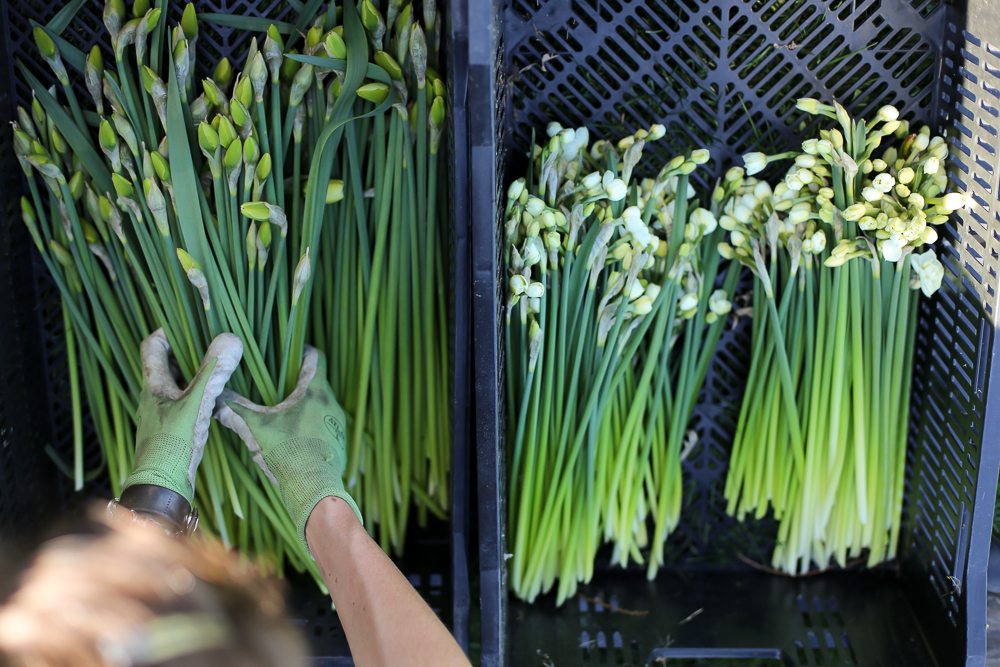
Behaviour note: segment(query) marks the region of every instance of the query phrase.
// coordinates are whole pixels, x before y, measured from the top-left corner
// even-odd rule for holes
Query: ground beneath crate
[[[1000,594],[991,594],[988,596],[987,637],[987,667],[1000,667]]]

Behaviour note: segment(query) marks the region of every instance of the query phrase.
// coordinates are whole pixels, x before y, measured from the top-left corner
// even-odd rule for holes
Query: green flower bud
[[[106,196],[102,195],[98,198],[98,206],[102,220],[106,222],[110,221],[112,216],[112,203]]]
[[[281,64],[283,58],[282,53],[284,49],[284,44],[280,34],[273,24],[269,26],[263,47],[263,56],[266,61],[272,83],[279,82]]]
[[[220,137],[214,128],[208,122],[201,122],[198,127],[198,138],[200,149],[208,155],[213,155],[220,145]]]
[[[113,40],[115,40],[120,30],[122,20],[125,15],[125,6],[123,0],[108,0],[105,4],[103,12],[103,21]]]
[[[118,173],[112,173],[112,179],[113,185],[116,192],[120,197],[129,198],[134,195],[134,189],[130,181],[125,178]]]
[[[43,251],[44,246],[38,230],[37,219],[33,208],[30,202],[26,197],[22,196],[20,201],[22,217],[22,220],[27,228],[39,252]]]
[[[331,179],[328,183],[325,201],[327,205],[341,201],[344,197],[344,184],[342,180],[338,179]]]
[[[368,101],[378,104],[382,103],[387,97],[389,92],[389,88],[386,84],[379,82],[372,82],[360,86],[356,91],[358,96]]]
[[[185,39],[178,41],[173,51],[173,60],[177,76],[178,86],[182,88],[186,87],[190,73],[190,65],[189,42]]]
[[[445,104],[443,96],[435,96],[431,106],[429,117],[429,121],[432,127],[440,127],[443,125],[445,118]]]
[[[383,68],[393,80],[398,81],[402,80],[403,76],[402,68],[391,55],[383,51],[376,51],[374,57],[375,64]]]
[[[382,22],[382,18],[378,10],[371,0],[363,0],[361,8],[361,19],[362,23],[367,30],[372,31],[376,30]]]
[[[46,115],[41,105],[33,93],[32,97],[31,110],[35,125],[40,131],[46,126]]]
[[[229,110],[234,123],[242,129],[247,128],[251,121],[250,113],[245,105],[239,100],[234,97],[231,101]]]
[[[288,58],[284,58],[281,64],[280,75],[281,80],[288,81],[293,80],[299,69],[300,62]]]
[[[25,156],[32,152],[32,140],[30,136],[18,127],[15,127],[14,132],[15,151],[18,156]]]
[[[242,164],[243,148],[242,143],[238,137],[229,144],[223,158],[223,166],[228,170],[233,170]]]
[[[114,149],[117,145],[117,136],[110,122],[106,118],[101,120],[99,127],[99,143],[102,149],[109,151]]]
[[[84,190],[84,177],[82,172],[76,171],[70,179],[68,185],[70,193],[74,201],[78,201],[83,194]]]
[[[309,248],[307,247],[305,252],[298,262],[294,272],[292,298],[292,306],[297,304],[302,292],[307,284],[311,276],[311,263],[309,255]]]
[[[248,268],[250,271],[254,270],[257,256],[257,223],[252,221],[249,226],[245,240],[245,250],[248,262]],[[266,227],[269,225],[263,225]]]
[[[264,153],[261,157],[257,164],[255,175],[255,179],[259,182],[263,183],[270,175],[272,164],[270,153]]]
[[[161,236],[169,236],[169,226],[166,209],[166,202],[161,190],[153,179],[148,178],[143,181],[143,190],[147,205],[154,219],[154,222]]]
[[[250,165],[256,164],[260,156],[259,145],[253,136],[248,136],[243,143],[243,160],[245,164]]]
[[[243,216],[255,221],[266,222],[270,220],[270,211],[266,202],[258,201],[254,202],[246,202],[241,205],[240,209]]]
[[[446,90],[444,83],[440,78],[436,78],[438,79],[434,79],[433,83],[434,95],[444,97]]]
[[[54,41],[42,27],[37,26],[33,28],[33,38],[40,53],[44,59],[48,60],[56,57],[56,47]]]
[[[262,54],[258,51],[254,56],[250,64],[249,81],[252,86],[255,99],[259,102],[263,101],[264,88],[268,79],[268,69]]]
[[[176,248],[176,254],[183,270],[187,272],[194,270],[201,270],[200,264],[185,250],[181,248]]]
[[[240,75],[234,90],[234,98],[239,100],[245,107],[249,107],[252,103],[254,98],[254,93],[253,86],[249,77]]]
[[[154,171],[159,179],[163,182],[170,182],[170,174],[168,161],[159,152],[155,151],[150,154],[150,159]]]
[[[155,83],[158,79],[157,74],[149,67],[144,65],[140,71],[140,79],[143,87],[146,92],[151,94]]]
[[[188,3],[184,9],[181,20],[180,25],[186,38],[191,40],[198,36],[198,24],[196,11],[193,3]]]
[[[227,57],[223,57],[216,66],[213,71],[212,78],[222,90],[228,88],[232,81],[233,72],[231,63]]]
[[[141,17],[148,11],[149,7],[149,0],[134,0],[132,12],[133,16],[137,18]]]
[[[324,44],[327,54],[332,58],[342,60],[346,58],[346,44],[341,36],[336,31],[332,30],[327,33]]]
[[[50,144],[54,152],[59,155],[66,154],[67,146],[62,136],[54,126],[50,128],[49,133]]]
[[[266,248],[270,246],[272,238],[271,227],[270,225],[261,225],[258,231],[257,236],[259,242]]]
[[[50,250],[59,264],[66,268],[73,268],[73,260],[71,254],[60,244],[54,240],[50,240],[49,243]]]
[[[202,86],[204,93],[207,102],[214,107],[224,106],[226,104],[226,100],[224,94],[217,84],[215,80],[210,78],[207,78],[202,80]]]
[[[315,51],[315,50],[323,40],[323,35],[322,30],[319,26],[315,25],[306,32],[305,49],[309,54]]]
[[[146,25],[145,27],[147,34],[153,30],[157,25],[162,13],[162,9],[157,7],[151,10],[147,13],[145,13],[145,19]]]
[[[414,73],[418,88],[422,88],[426,85],[427,67],[427,48],[425,35],[420,23],[415,23],[412,27],[410,32],[409,47],[409,52],[412,63],[413,63]]]
[[[289,106],[294,107],[299,106],[305,94],[313,83],[313,67],[309,64],[303,64],[295,74],[292,83],[289,98]]]
[[[231,143],[239,137],[231,121],[225,116],[220,116],[219,119],[218,136],[220,145],[224,148],[228,148]]]

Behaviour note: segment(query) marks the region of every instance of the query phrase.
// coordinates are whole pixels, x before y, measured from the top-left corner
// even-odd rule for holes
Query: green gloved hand
[[[202,459],[215,403],[242,357],[243,347],[239,337],[228,333],[217,336],[210,345],[199,369],[186,389],[180,390],[170,366],[170,346],[162,329],[158,329],[142,342],[141,351],[144,380],[137,413],[136,455],[132,473],[124,480],[123,489],[138,484],[158,485],[174,491],[193,503],[196,471]]]
[[[272,407],[261,406],[232,391],[224,391],[217,403],[216,418],[240,437],[251,452],[256,463],[277,487],[297,530],[297,534],[308,550],[305,537],[305,526],[312,511],[322,498],[334,496],[347,502],[361,521],[361,515],[353,498],[346,492],[342,479],[346,462],[345,431],[345,415],[326,378],[326,361],[316,348],[307,347],[296,387],[284,401]]]

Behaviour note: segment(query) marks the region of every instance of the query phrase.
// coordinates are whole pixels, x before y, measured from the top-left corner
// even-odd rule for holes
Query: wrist
[[[307,519],[305,529],[305,535],[308,547],[313,553],[326,540],[326,536],[333,534],[346,536],[359,529],[364,530],[354,508],[346,501],[336,496],[326,496],[319,501],[312,510]]]

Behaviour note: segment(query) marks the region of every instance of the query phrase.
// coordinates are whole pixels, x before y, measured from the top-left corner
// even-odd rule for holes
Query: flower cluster
[[[926,125],[914,133],[892,105],[880,108],[873,121],[854,123],[840,104],[827,105],[811,99],[800,99],[797,106],[803,111],[837,120],[841,126],[819,131],[819,137],[803,141],[801,150],[769,156],[757,152],[744,155],[745,169],[731,168],[722,187],[729,198],[719,223],[731,234],[719,251],[758,271],[760,262],[755,260],[755,249],[764,254],[769,244],[787,249],[796,261],[810,262],[810,256],[819,255],[826,267],[836,267],[857,258],[896,263],[912,255],[913,285],[929,295],[938,289],[944,272],[932,249],[918,255],[923,246],[934,243],[939,238],[935,227],[948,221],[948,215],[967,204],[964,194],[946,193],[948,146],[941,136],[933,136]],[[793,163],[774,187],[752,178],[773,163],[791,159]]]
[[[644,145],[665,135],[662,124],[643,129],[614,143],[604,140],[590,142],[587,128],[563,128],[557,123],[550,123],[547,143],[533,149],[537,181],[529,185],[525,178],[516,179],[508,188],[505,221],[510,311],[524,298],[528,308],[520,310],[522,317],[538,313],[546,290],[543,278],[550,268],[557,267],[580,252],[586,231],[599,227],[595,243],[589,245],[586,260],[592,289],[603,289],[601,316],[609,328],[621,297],[625,299],[624,318],[646,316],[652,309],[664,280],[673,280],[684,288],[678,300],[678,312],[684,319],[693,316],[706,293],[698,275],[696,247],[719,226],[714,213],[689,202],[696,195],[684,182],[684,224],[674,228],[679,179],[710,159],[707,150],[696,150],[670,160],[654,177],[636,178],[634,173],[641,160]],[[730,305],[722,292],[710,300],[710,321],[729,312]]]

